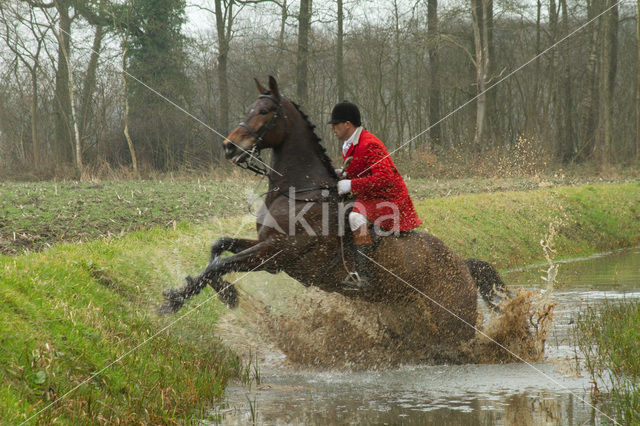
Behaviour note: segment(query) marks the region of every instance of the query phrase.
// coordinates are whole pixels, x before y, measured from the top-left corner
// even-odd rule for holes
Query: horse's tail
[[[499,304],[506,298],[512,298],[512,293],[506,286],[495,267],[488,262],[472,258],[468,258],[465,262],[477,287],[480,294],[483,299],[492,310],[496,311],[500,311]]]

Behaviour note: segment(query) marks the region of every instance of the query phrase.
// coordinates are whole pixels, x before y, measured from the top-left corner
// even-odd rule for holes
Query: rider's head
[[[361,126],[361,118],[359,108],[354,104],[347,101],[343,101],[336,104],[333,109],[331,114],[331,118],[328,124],[331,124],[334,134],[338,139],[343,141],[349,138],[353,133],[357,127]]]

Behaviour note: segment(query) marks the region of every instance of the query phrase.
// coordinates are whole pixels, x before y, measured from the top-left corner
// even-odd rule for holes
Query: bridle
[[[242,163],[235,163],[240,167],[251,171],[260,175],[268,175],[268,172],[260,155],[260,151],[264,148],[264,141],[263,139],[270,130],[275,126],[276,122],[283,110],[282,104],[282,100],[278,100],[274,97],[268,94],[261,94],[258,99],[269,99],[277,106],[275,111],[271,118],[257,131],[251,128],[247,122],[243,121],[237,126],[244,128],[254,138],[256,142],[252,148],[246,152],[249,154],[249,159]]]
[[[323,194],[320,199],[308,198],[297,199],[294,194],[293,198],[286,192],[280,189],[272,179],[268,172],[260,155],[261,150],[265,148],[263,139],[266,135],[275,125],[283,110],[282,101],[277,99],[269,94],[262,94],[257,99],[269,99],[277,106],[275,111],[271,118],[257,131],[251,128],[247,122],[243,121],[237,126],[244,128],[254,138],[256,142],[252,148],[247,151],[249,158],[244,162],[235,164],[240,167],[251,171],[262,176],[266,176],[274,187],[270,190],[262,194],[261,196],[274,192],[296,201],[315,202],[326,199],[328,195],[334,188],[326,186],[320,186],[298,189],[293,192],[295,194],[319,190],[328,190],[327,194]],[[282,116],[286,119],[286,114]]]

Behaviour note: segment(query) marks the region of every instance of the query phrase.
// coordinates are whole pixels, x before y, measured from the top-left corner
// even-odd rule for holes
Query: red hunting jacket
[[[351,189],[356,198],[353,210],[362,214],[372,223],[377,223],[386,230],[403,231],[413,229],[421,224],[403,179],[396,168],[383,143],[374,135],[363,129],[357,142],[350,147],[343,160],[353,155],[353,159],[346,169],[347,178],[351,180]]]

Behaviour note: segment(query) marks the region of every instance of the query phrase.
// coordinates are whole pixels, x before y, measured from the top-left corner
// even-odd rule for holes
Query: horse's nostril
[[[235,145],[230,141],[228,140],[224,142],[224,148],[225,154],[227,157],[228,158],[232,156],[234,154],[235,150]]]

